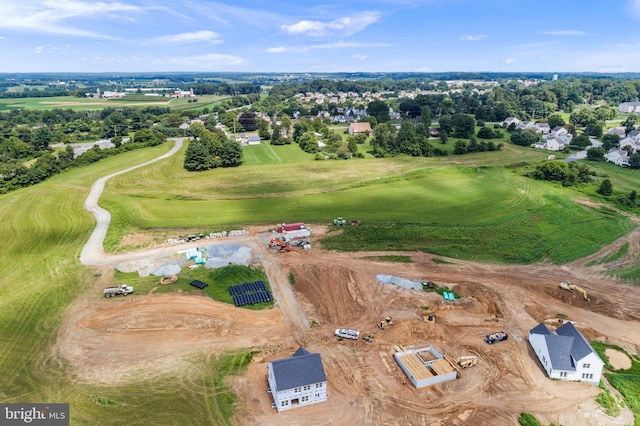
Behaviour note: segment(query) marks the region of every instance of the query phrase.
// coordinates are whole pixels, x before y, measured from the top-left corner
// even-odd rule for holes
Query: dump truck
[[[388,316],[387,316],[384,321],[379,322],[377,325],[378,329],[383,330],[392,326],[393,324],[392,317]]]
[[[490,334],[486,335],[484,339],[486,343],[491,344],[498,342],[500,342],[508,339],[508,334],[503,331],[499,331],[501,332],[497,332]]]
[[[117,295],[128,295],[133,293],[134,291],[133,287],[129,286],[126,284],[122,284],[121,286],[117,287],[108,287],[104,289],[104,297],[113,297]]]
[[[338,217],[333,220],[333,224],[336,226],[345,226],[346,224],[346,220],[341,217]]]
[[[564,281],[560,283],[560,288],[570,291],[576,290],[576,291],[580,292],[583,296],[584,300],[589,301],[589,299],[586,290],[579,286],[574,284],[571,282],[566,282]]]
[[[358,339],[360,333],[358,330],[350,329],[336,329],[334,334],[338,337],[356,340]]]
[[[456,363],[463,368],[467,368],[475,366],[477,363],[477,357],[475,356],[462,356],[457,359]]]

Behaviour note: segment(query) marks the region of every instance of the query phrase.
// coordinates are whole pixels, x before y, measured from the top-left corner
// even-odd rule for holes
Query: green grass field
[[[300,153],[296,146],[261,145],[252,147],[252,163],[236,169],[220,169],[199,173],[185,173],[179,155],[171,159],[165,165],[121,176],[109,183],[101,204],[113,212],[113,229],[108,235],[107,248],[114,249],[123,234],[139,229],[180,227],[201,228],[205,233],[222,226],[235,227],[251,223],[270,224],[300,220],[310,223],[327,223],[335,216],[362,220],[364,225],[358,228],[347,227],[342,235],[323,241],[327,248],[342,250],[423,250],[444,256],[491,261],[528,263],[545,260],[562,263],[584,256],[629,231],[633,226],[627,219],[607,210],[599,210],[575,204],[573,191],[523,177],[520,169],[475,166],[476,162],[494,163],[510,159],[514,152],[511,147],[499,152],[432,158],[357,159],[345,161],[284,161],[276,150],[281,148]],[[525,149],[522,157],[539,154]]]
[[[54,341],[66,308],[95,280],[92,269],[81,266],[78,260],[81,249],[93,228],[94,218],[82,207],[90,185],[96,178],[157,156],[169,149],[168,145],[136,151],[110,158],[100,163],[59,175],[44,183],[0,196],[0,237],[5,241],[0,258],[0,274],[3,278],[0,284],[0,402],[42,401],[71,403],[72,424],[77,425],[220,424],[228,424],[235,397],[224,381],[224,376],[240,373],[252,356],[246,352],[223,354],[218,358],[207,359],[204,355],[193,355],[191,371],[186,371],[179,377],[161,375],[152,381],[142,380],[115,386],[92,385],[75,382],[73,371],[63,360],[53,357],[49,350]]]
[[[97,110],[109,107],[119,108],[126,107],[138,107],[164,105],[169,106],[172,110],[201,109],[205,107],[210,107],[226,99],[231,98],[228,96],[222,96],[206,95],[197,97],[198,102],[189,103],[187,98],[172,99],[163,97],[153,97],[133,94],[135,95],[128,95],[122,98],[108,99],[101,99],[81,98],[70,96],[35,98],[0,98],[0,110],[17,109],[21,108],[28,109],[44,110],[59,109],[71,109],[75,111]]]

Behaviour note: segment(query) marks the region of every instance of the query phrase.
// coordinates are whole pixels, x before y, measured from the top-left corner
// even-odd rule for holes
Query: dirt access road
[[[98,265],[103,274],[88,292],[70,307],[53,351],[73,364],[79,380],[94,383],[116,383],[165,374],[169,371],[189,372],[188,355],[197,352],[216,354],[235,348],[257,348],[261,350],[243,376],[231,380],[240,402],[234,424],[251,425],[309,424],[372,425],[460,425],[473,424],[514,425],[521,411],[533,412],[544,424],[583,425],[612,425],[633,424],[633,418],[627,409],[617,419],[606,416],[594,401],[600,389],[586,384],[548,380],[526,341],[527,331],[542,321],[555,328],[560,313],[569,317],[588,338],[617,344],[634,354],[640,349],[640,291],[598,274],[578,262],[565,266],[541,265],[519,266],[491,265],[448,259],[452,264],[438,264],[426,253],[384,253],[410,255],[413,263],[402,264],[371,260],[382,253],[339,253],[321,251],[317,239],[326,231],[320,226],[311,226],[316,232],[312,250],[278,254],[268,250],[259,229],[252,229],[248,236],[233,239],[233,243],[250,245],[261,257],[278,304],[269,311],[251,311],[216,302],[204,296],[175,293],[109,300],[99,297],[102,286],[111,285],[109,272],[115,264],[175,251],[177,247],[155,248],[150,251],[110,256],[90,248],[81,259]],[[300,346],[321,354],[329,383],[329,400],[324,403],[280,413],[271,408],[271,397],[266,392],[266,363],[290,355]],[[449,356],[476,355],[480,361],[476,367],[461,371],[458,380],[419,390],[409,385],[392,358],[394,345],[417,346],[432,345]],[[455,303],[445,302],[438,294],[404,289],[376,281],[376,274],[387,274],[436,282],[447,286],[463,297]],[[374,342],[338,340],[332,334],[336,327],[359,328],[363,335],[374,334]],[[590,301],[558,288],[559,281],[576,281],[589,292]],[[506,331],[511,339],[491,346],[483,342],[483,335],[500,330]],[[393,316],[394,326],[381,332],[374,325],[388,315]],[[637,245],[637,231],[608,247],[613,253],[625,240]],[[435,316],[434,323],[422,321],[425,311]],[[292,286],[287,278],[290,272],[297,278]],[[130,360],[124,368],[119,362],[124,357]],[[120,365],[116,375],[112,365]]]

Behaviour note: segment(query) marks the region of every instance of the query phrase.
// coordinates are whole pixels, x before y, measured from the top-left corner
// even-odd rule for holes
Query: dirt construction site
[[[640,288],[623,285],[586,266],[587,259],[563,266],[546,265],[512,266],[485,264],[449,259],[450,263],[433,262],[433,256],[425,253],[342,253],[323,251],[317,241],[326,230],[316,225],[311,249],[279,253],[269,249],[257,228],[232,242],[250,246],[262,260],[277,305],[272,309],[254,311],[215,301],[202,294],[171,293],[129,296],[115,299],[100,298],[101,287],[111,286],[108,261],[100,269],[102,274],[90,290],[70,307],[54,350],[76,368],[78,379],[94,383],[117,383],[163,374],[170,369],[188,371],[189,355],[195,353],[220,354],[231,349],[248,348],[258,351],[244,375],[232,378],[230,383],[238,396],[238,408],[232,423],[242,425],[325,425],[331,423],[338,425],[515,425],[521,412],[533,413],[543,424],[582,425],[602,425],[633,424],[633,415],[626,409],[616,418],[608,417],[594,400],[600,390],[590,384],[549,380],[527,341],[528,331],[542,321],[556,328],[560,317],[571,320],[588,340],[598,340],[623,347],[630,353],[640,353]],[[290,356],[300,346],[321,355],[328,382],[328,401],[279,413],[271,407],[272,397],[267,392],[267,362]],[[477,366],[460,370],[456,380],[416,390],[393,360],[394,347],[418,347],[431,345],[451,359],[470,355],[477,356]],[[377,281],[377,274],[388,274],[408,279],[433,282],[448,287],[460,297],[450,302],[435,292],[408,289]],[[372,342],[335,338],[335,328],[358,328],[362,336],[373,335]],[[587,302],[580,293],[559,289],[561,280],[577,283],[590,294]],[[602,250],[600,256],[629,240],[632,251],[638,246],[638,231]],[[485,344],[484,335],[503,330],[510,339],[493,345]],[[378,260],[375,256],[391,254],[410,256],[413,263],[395,263]],[[393,317],[393,326],[380,330],[375,325],[388,316]]]

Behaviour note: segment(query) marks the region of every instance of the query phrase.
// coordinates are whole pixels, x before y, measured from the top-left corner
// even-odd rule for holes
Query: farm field
[[[131,101],[125,98],[107,99],[101,99],[81,98],[69,96],[34,98],[8,98],[4,99],[0,98],[0,110],[22,108],[26,109],[47,110],[59,108],[65,109],[69,108],[76,111],[95,110],[111,107],[115,108],[130,107],[156,106],[161,105],[169,106],[173,110],[181,110],[193,108],[201,108],[212,105],[230,97],[226,96],[203,95],[205,96],[198,96],[198,102],[194,103],[188,103],[188,99],[184,98],[176,99],[157,97],[133,96]]]
[[[599,250],[617,254],[635,224],[615,211],[573,202],[583,194],[523,178],[519,168],[495,166],[544,158],[544,154],[506,146],[504,152],[429,159],[411,158],[307,162],[281,156],[282,164],[256,155],[256,164],[189,175],[182,168],[182,154],[109,180],[100,204],[113,215],[106,245],[114,251],[124,235],[153,234],[155,228],[219,230],[247,226],[252,230],[244,241],[257,251],[278,301],[275,308],[262,311],[239,310],[197,292],[165,292],[113,300],[100,298],[101,289],[123,279],[110,267],[85,268],[77,261],[94,221],[82,206],[90,185],[97,178],[157,156],[170,149],[165,145],[129,153],[60,175],[45,183],[0,196],[0,236],[6,241],[0,266],[0,401],[34,400],[71,402],[73,424],[238,424],[326,424],[329,418],[339,424],[377,424],[438,422],[509,425],[525,410],[550,424],[630,424],[628,409],[616,419],[599,412],[594,400],[599,390],[583,384],[548,381],[528,351],[525,335],[539,320],[553,323],[559,311],[571,318],[592,338],[639,345],[640,291],[625,286],[625,304],[618,300],[621,283],[584,268],[579,259],[567,266],[554,266]],[[265,389],[266,362],[289,355],[301,345],[321,353],[330,382],[329,402],[281,415],[275,413]],[[481,360],[477,369],[467,371],[455,382],[421,391],[405,386],[391,356],[394,344],[415,345],[433,343],[453,356],[475,353]],[[362,234],[394,227],[401,232],[386,233],[410,251],[341,253],[322,251],[320,245],[349,243],[356,228],[335,229],[323,227],[336,215],[363,220]],[[271,254],[262,243],[267,229],[277,222],[302,219],[318,232],[311,252]],[[375,273],[400,274],[406,278],[431,279],[449,287],[464,298],[458,307],[448,308],[436,294],[395,288],[375,282]],[[331,331],[343,325],[377,333],[375,343],[335,341]],[[501,264],[523,236],[533,236],[520,251],[533,255],[530,266]],[[440,239],[457,256],[435,262],[422,236]],[[566,279],[582,283],[591,294],[591,303],[557,289],[557,282]],[[481,337],[498,326],[507,330],[512,338],[497,348],[486,346]],[[397,325],[382,334],[375,331],[375,322],[391,314]],[[424,322],[419,314],[425,305],[439,318],[433,326]],[[410,256],[413,262],[400,265],[378,260],[388,256]],[[474,245],[472,230],[485,230],[483,244]],[[384,247],[385,241],[367,236],[364,242]],[[465,259],[490,260],[497,263],[476,263]],[[592,416],[574,420],[586,409]],[[487,250],[503,245],[503,252]],[[297,279],[289,286],[288,274]]]

